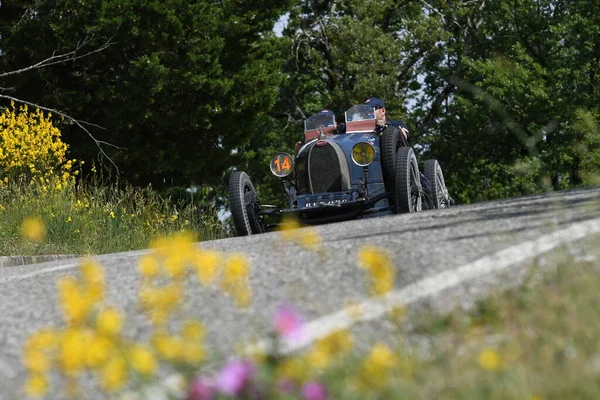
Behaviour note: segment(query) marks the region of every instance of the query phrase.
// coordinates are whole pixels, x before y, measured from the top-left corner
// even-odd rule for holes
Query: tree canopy
[[[600,67],[600,4],[595,0],[432,0],[428,1],[384,0],[210,1],[155,0],[79,1],[3,0],[0,9],[0,72],[16,70],[80,46],[88,51],[109,42],[109,47],[83,58],[29,71],[0,81],[0,92],[59,110],[102,127],[88,126],[96,137],[120,148],[103,147],[128,180],[136,184],[163,186],[196,184],[222,187],[230,166],[249,171],[263,196],[274,202],[282,192],[280,183],[269,175],[268,160],[277,151],[290,151],[302,135],[302,119],[322,108],[330,108],[341,118],[345,109],[372,96],[383,98],[391,118],[407,122],[422,160],[434,157],[441,162],[450,191],[462,203],[596,183],[600,164],[598,71]],[[77,158],[95,158],[98,147],[75,126],[66,124],[60,127]],[[288,22],[281,37],[274,36],[273,25],[285,13]]]

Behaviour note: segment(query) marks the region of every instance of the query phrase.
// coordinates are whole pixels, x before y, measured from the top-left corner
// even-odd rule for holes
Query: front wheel
[[[245,236],[253,234],[258,234],[264,232],[264,226],[262,221],[262,217],[258,214],[260,207],[255,189],[248,175],[244,172],[236,171],[231,176],[229,180],[228,191],[232,216],[238,236]]]
[[[422,188],[420,180],[420,174],[416,156],[412,148],[408,147],[401,147],[397,150],[395,165],[395,179],[394,192],[395,198],[394,211],[398,213],[408,213],[422,211]]]
[[[446,187],[442,169],[437,160],[433,159],[429,160],[426,160],[424,166],[424,174],[430,184],[431,203],[434,209],[444,208],[450,206],[450,200],[447,188]]]

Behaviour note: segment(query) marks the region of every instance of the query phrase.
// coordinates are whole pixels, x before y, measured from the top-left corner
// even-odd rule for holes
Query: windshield
[[[319,126],[323,126],[324,128],[331,127],[335,126],[335,116],[329,113],[316,113],[309,117],[305,122],[305,131],[316,130]]]
[[[355,105],[348,109],[345,113],[346,123],[351,122],[355,122],[369,120],[375,120],[375,107],[371,105],[363,104]]]

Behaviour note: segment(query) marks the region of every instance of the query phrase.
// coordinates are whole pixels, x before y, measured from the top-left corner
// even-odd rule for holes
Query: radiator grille
[[[334,148],[329,143],[323,146],[313,146],[309,158],[309,178],[312,184],[312,193],[330,192],[343,190],[342,183],[342,175],[340,167],[340,161]]]

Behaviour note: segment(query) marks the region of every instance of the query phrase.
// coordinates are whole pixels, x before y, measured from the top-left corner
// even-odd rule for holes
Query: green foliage
[[[91,128],[96,137],[124,148],[108,149],[128,180],[136,184],[152,183],[155,187],[197,185],[210,188],[214,200],[223,201],[229,167],[248,171],[265,203],[285,203],[280,181],[269,175],[269,157],[280,151],[292,152],[295,141],[302,139],[302,121],[322,108],[332,108],[340,121],[346,108],[374,95],[385,100],[390,118],[406,121],[422,158],[437,158],[442,165],[450,191],[462,203],[597,183],[598,159],[597,127],[599,114],[600,30],[600,4],[590,0],[497,1],[433,0],[427,2],[335,0],[324,1],[206,2],[117,0],[96,2],[68,0],[51,5],[45,1],[2,1],[0,68],[5,71],[30,65],[53,54],[68,51],[87,38],[83,51],[92,49],[110,38],[112,44],[108,49],[76,61],[14,76],[15,95],[63,110],[107,128]],[[94,144],[73,125],[61,127],[76,158],[89,159],[98,152]],[[287,11],[290,18],[281,38],[271,32],[275,21]]]
[[[14,84],[19,97],[66,111],[80,119],[93,122],[106,129],[90,128],[97,138],[122,148],[105,148],[130,182],[143,185],[151,183],[156,187],[171,184],[222,184],[224,171],[239,158],[231,153],[256,132],[255,124],[273,105],[281,77],[278,57],[268,39],[274,23],[287,6],[286,2],[224,1],[217,3],[209,1],[157,0],[141,2],[133,0],[103,1],[64,1],[51,5],[45,2],[18,2],[2,1],[3,19],[0,29],[2,36],[2,70],[12,70],[33,64],[53,54],[72,50],[77,42],[88,41],[80,53],[91,50],[108,40],[112,43],[106,50],[79,60],[19,76]],[[96,145],[76,127],[63,125],[62,130],[76,157],[89,160],[97,154]],[[45,39],[31,41],[31,36]]]
[[[101,185],[93,181],[76,186],[68,184],[60,190],[46,191],[43,185],[37,182],[30,184],[13,184],[0,187],[0,220],[4,226],[0,233],[0,255],[66,254],[103,254],[147,248],[154,239],[184,230],[193,232],[202,240],[216,239],[226,235],[214,211],[170,198],[164,198],[149,189],[137,189],[127,185]],[[42,245],[21,238],[20,226],[25,219],[35,217],[44,223],[47,231],[46,240]]]

